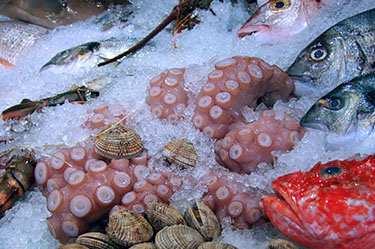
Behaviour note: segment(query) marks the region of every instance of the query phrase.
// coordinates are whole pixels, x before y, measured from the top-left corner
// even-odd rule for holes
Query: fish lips
[[[256,33],[262,32],[266,32],[270,30],[270,26],[265,24],[255,24],[245,23],[237,32],[237,34],[239,38],[242,38],[249,35],[256,35]]]
[[[327,132],[329,131],[329,129],[327,125],[320,123],[303,122],[303,119],[300,123],[301,126],[308,129],[321,130]]]

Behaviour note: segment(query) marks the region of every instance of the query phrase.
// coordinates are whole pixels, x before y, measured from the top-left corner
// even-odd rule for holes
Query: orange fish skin
[[[283,199],[273,196],[264,196],[261,201],[271,222],[282,232],[291,239],[309,248],[316,249],[375,249],[375,154],[359,161],[355,160],[334,161],[323,164],[318,163],[308,172],[295,172],[278,178],[271,183],[275,193]]]

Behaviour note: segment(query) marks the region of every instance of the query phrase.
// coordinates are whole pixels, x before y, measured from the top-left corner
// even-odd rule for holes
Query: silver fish
[[[0,23],[0,66],[2,65],[6,67],[14,65],[20,57],[23,51],[28,48],[32,46],[37,40],[47,33],[47,29],[31,24],[26,23],[17,21],[4,21]]]
[[[96,66],[99,63],[107,60],[115,56],[115,55],[128,48],[128,47],[125,41],[114,38],[105,40],[85,43],[71,48],[58,53],[41,68],[40,71],[44,71],[49,70],[55,73],[74,72],[82,68],[87,68]]]
[[[359,77],[340,85],[323,97],[315,102],[315,103],[304,116],[300,122],[301,126],[308,128],[314,128],[332,132],[338,135],[361,134],[370,134],[373,130],[375,122],[375,73],[370,73],[370,74]]]
[[[375,8],[347,19],[330,28],[303,50],[287,71],[287,73],[296,81],[296,94],[300,95],[317,91],[322,93],[326,93],[338,85],[359,76],[375,71]],[[301,87],[306,88],[301,91]]]
[[[84,0],[0,0],[0,14],[13,18],[32,23],[48,28],[53,28],[60,25],[66,25],[80,20],[84,20],[94,15],[98,15],[108,9],[113,4],[128,4],[129,0],[116,0],[112,1],[104,0],[98,0],[92,1]]]

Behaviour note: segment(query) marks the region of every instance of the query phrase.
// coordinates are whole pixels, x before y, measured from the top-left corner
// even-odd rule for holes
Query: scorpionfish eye
[[[327,179],[334,177],[337,177],[342,175],[345,171],[345,169],[339,166],[325,166],[327,167],[323,167],[319,172],[319,174],[322,178]]]
[[[269,5],[272,10],[277,11],[285,9],[289,7],[291,3],[290,4],[290,0],[271,0]]]

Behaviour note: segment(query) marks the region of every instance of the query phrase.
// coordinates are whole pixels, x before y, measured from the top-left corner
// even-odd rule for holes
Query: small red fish
[[[351,160],[329,162],[324,164],[318,163],[308,172],[297,172],[280,177],[271,183],[278,197],[272,196],[263,197],[262,202],[268,216],[274,225],[289,238],[309,248],[316,249],[375,249],[375,154],[361,161]]]
[[[255,14],[240,28],[237,33],[240,38],[249,35],[255,36],[255,40],[260,43],[269,44],[275,44],[283,42],[285,39],[289,39],[306,28],[312,19],[316,17],[322,4],[320,0],[269,0],[261,6],[259,8]]]

